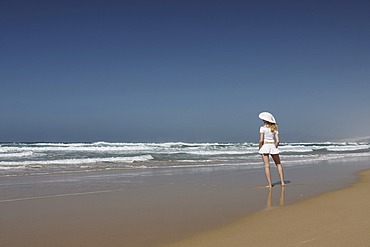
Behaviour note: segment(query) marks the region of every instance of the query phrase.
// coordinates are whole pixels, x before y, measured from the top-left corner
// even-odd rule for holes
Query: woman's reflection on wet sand
[[[266,206],[266,210],[271,209],[273,207],[272,202],[272,196],[273,198],[272,194],[273,188],[269,188],[268,190]],[[279,200],[279,206],[283,206],[284,205],[285,197],[285,187],[281,187],[280,195]]]

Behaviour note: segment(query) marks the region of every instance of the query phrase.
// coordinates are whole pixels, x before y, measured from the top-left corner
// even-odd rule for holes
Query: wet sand
[[[316,164],[297,168],[289,168],[285,170],[288,186],[283,192],[278,184],[271,191],[262,187],[265,183],[263,170],[251,170],[239,168],[225,170],[217,169],[194,170],[190,169],[157,170],[134,173],[126,171],[109,171],[86,174],[62,174],[50,176],[0,177],[0,246],[24,247],[69,246],[108,246],[160,246],[170,243],[181,246],[216,246],[215,240],[225,246],[244,246],[246,231],[253,235],[247,238],[251,246],[258,246],[258,237],[264,238],[266,231],[274,236],[274,246],[280,237],[275,234],[279,229],[283,234],[293,235],[289,231],[298,230],[307,233],[302,241],[314,242],[321,237],[314,230],[334,223],[339,225],[335,228],[338,233],[347,230],[347,225],[359,231],[369,223],[363,222],[356,226],[346,220],[352,217],[345,213],[335,218],[342,210],[334,204],[322,205],[317,209],[314,202],[331,194],[316,195],[346,187],[356,180],[354,171],[370,167],[369,160],[343,165],[335,163]],[[323,218],[315,215],[321,215],[321,207],[331,211]],[[309,223],[315,218],[322,219],[319,227]],[[349,210],[357,205],[356,199],[351,198],[352,205],[347,206]],[[276,169],[272,169],[273,181],[277,181]],[[369,206],[369,201],[362,201],[358,204]],[[233,238],[241,240],[230,245]],[[281,212],[285,212],[283,219],[279,218]],[[333,193],[343,193],[347,189],[339,191]],[[360,196],[357,192],[348,193]],[[346,199],[347,195],[337,197]],[[348,189],[357,188],[357,184]],[[263,223],[269,219],[270,223]],[[281,238],[287,240],[287,236]]]
[[[305,200],[291,205],[257,213],[229,225],[207,232],[198,235],[168,246],[176,247],[219,246],[330,246],[370,246],[370,214],[369,212],[370,200],[369,192],[370,188],[370,169],[359,174],[359,179],[353,184],[346,188],[331,192],[326,193],[311,199]]]

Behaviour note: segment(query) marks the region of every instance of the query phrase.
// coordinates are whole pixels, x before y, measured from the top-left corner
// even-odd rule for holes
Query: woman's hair
[[[270,128],[271,132],[274,132],[278,130],[278,128],[277,124],[266,121],[264,121],[268,126]]]
[[[273,123],[268,124],[270,125],[270,128],[271,132],[274,132],[278,130],[278,128],[277,124]]]

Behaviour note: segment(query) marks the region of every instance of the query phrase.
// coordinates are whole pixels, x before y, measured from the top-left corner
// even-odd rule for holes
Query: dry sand
[[[359,177],[356,182],[346,188],[331,192],[326,193],[319,196],[290,205],[256,213],[237,222],[218,229],[212,230],[170,245],[171,247],[224,246],[272,246],[276,247],[281,246],[353,246],[370,246],[370,170],[359,173]]]

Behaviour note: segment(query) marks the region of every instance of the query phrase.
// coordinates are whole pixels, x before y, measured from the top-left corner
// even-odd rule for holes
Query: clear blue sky
[[[322,141],[370,134],[370,1],[314,1],[201,1],[155,1],[110,1],[28,1],[6,0],[0,2],[0,141],[92,141],[149,142],[156,141],[257,142],[260,123],[258,112],[271,111],[278,120],[282,141]]]

